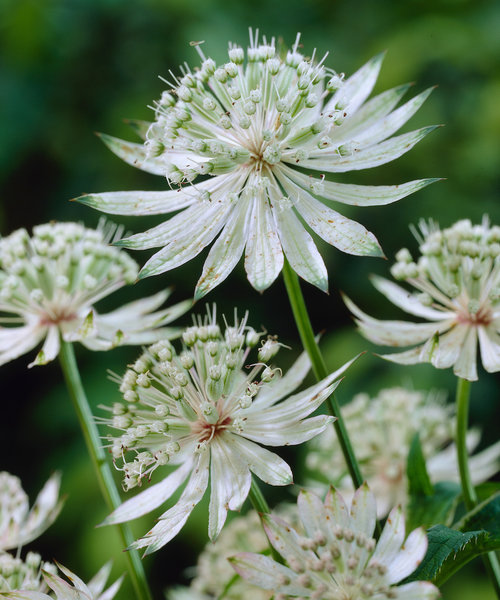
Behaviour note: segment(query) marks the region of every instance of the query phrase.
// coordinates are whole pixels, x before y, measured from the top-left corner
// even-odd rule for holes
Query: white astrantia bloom
[[[103,566],[93,578],[86,584],[72,572],[60,564],[57,565],[59,569],[67,578],[69,582],[57,575],[53,570],[42,570],[42,574],[46,584],[57,600],[112,600],[118,591],[120,587],[123,577],[121,577],[105,590],[106,583],[111,570],[111,561]],[[45,593],[31,591],[24,589],[17,589],[0,593],[0,598],[7,600],[54,600],[53,596]]]
[[[287,563],[280,564],[268,556],[250,553],[241,553],[230,559],[237,573],[255,585],[273,591],[275,600],[299,597],[314,600],[328,600],[351,599],[362,600],[390,598],[405,600],[431,600],[440,596],[439,591],[431,582],[419,581],[397,585],[415,570],[425,555],[427,548],[426,532],[421,528],[416,529],[405,538],[405,519],[400,507],[394,508],[389,515],[378,542],[373,538],[376,521],[376,501],[366,484],[356,491],[349,509],[340,494],[332,488],[323,502],[312,492],[301,492],[298,499],[298,512],[306,534],[300,534],[284,520],[271,515],[264,515],[264,525],[270,541]]]
[[[372,398],[367,394],[358,394],[347,404],[342,407],[342,414],[364,476],[377,499],[378,517],[385,517],[393,506],[400,504],[405,507],[408,500],[408,483],[406,472],[408,453],[414,436],[418,433],[430,478],[433,483],[443,481],[460,482],[455,446],[452,442],[455,429],[455,404],[445,404],[443,394],[427,393],[397,387],[381,390],[378,395]],[[311,481],[310,487],[316,490],[326,491],[327,485],[332,482],[347,499],[354,491],[337,438],[333,432],[328,429],[307,444],[306,465],[310,471]],[[500,470],[500,441],[469,458],[472,481],[476,485],[485,481]],[[480,440],[480,431],[472,430],[467,433],[467,445],[470,453],[476,448]]]
[[[127,284],[133,283],[137,279],[138,265],[123,251],[108,245],[120,231],[102,222],[96,230],[86,228],[79,223],[50,223],[34,227],[32,237],[24,228],[0,239],[0,365],[29,352],[43,341],[43,347],[30,366],[44,364],[54,359],[59,353],[61,336],[65,341],[78,341],[91,350],[107,350],[119,344],[138,344],[151,343],[160,338],[177,335],[179,330],[164,326],[188,310],[191,305],[189,301],[176,304],[170,308],[157,310],[167,298],[169,291],[126,304],[118,309],[103,315],[97,313],[93,304]]]
[[[302,355],[286,375],[267,364],[275,355],[281,345],[271,336],[262,342],[254,362],[248,354],[262,336],[246,325],[246,318],[221,332],[217,324],[215,312],[186,330],[183,335],[184,349],[179,355],[168,341],[159,342],[147,349],[125,374],[120,385],[125,401],[112,407],[113,416],[107,422],[118,431],[110,438],[111,451],[117,465],[124,473],[124,488],[129,489],[148,479],[157,467],[169,463],[177,467],[169,476],[121,505],[105,521],[105,525],[123,522],[142,516],[164,503],[187,481],[180,499],[161,516],[157,524],[132,546],[137,548],[146,547],[146,554],[159,549],[177,534],[205,493],[210,477],[209,536],[212,540],[217,537],[226,519],[228,510],[239,510],[249,493],[252,472],[269,485],[286,485],[292,483],[292,473],[287,462],[260,445],[281,446],[299,444],[320,433],[334,418],[323,415],[308,418],[336,388],[338,378],[352,362],[346,364],[320,382],[301,392],[289,396],[303,380],[311,366],[306,355]]]
[[[60,482],[60,475],[56,473],[50,477],[43,487],[30,510],[28,497],[22,488],[20,479],[6,472],[0,472],[0,552],[19,548],[35,539],[40,535],[54,522],[62,507],[62,502],[59,498]]]
[[[421,233],[415,233],[420,245],[421,256],[415,263],[406,247],[399,251],[391,271],[394,277],[413,286],[417,291],[412,293],[392,282],[380,277],[373,278],[374,286],[399,308],[412,315],[426,319],[426,324],[401,321],[381,321],[368,316],[346,297],[346,304],[353,313],[362,334],[374,343],[393,346],[416,346],[404,352],[381,355],[386,359],[402,364],[429,362],[439,369],[452,367],[456,376],[471,381],[477,380],[477,346],[479,342],[483,367],[489,372],[500,372],[500,226],[491,226],[486,216],[480,225],[474,225],[468,220],[459,221],[449,228],[441,230],[432,222],[420,224]]]
[[[42,570],[48,571],[52,571],[56,570],[55,565],[46,562],[42,563],[41,557],[38,553],[28,552],[24,561],[21,558],[13,556],[9,553],[0,551],[0,592],[8,592],[18,590],[44,592],[48,589],[42,574]]]
[[[299,52],[299,34],[291,50],[282,56],[276,51],[274,38],[259,44],[258,33],[251,34],[248,52],[230,43],[229,61],[218,66],[195,45],[203,63],[193,71],[185,66],[179,79],[172,74],[172,82],[155,105],[155,121],[134,123],[145,144],[132,143],[108,136],[101,136],[113,152],[130,164],[148,172],[166,177],[170,190],[160,192],[130,191],[84,195],[77,200],[106,213],[129,215],[178,214],[150,230],[121,240],[120,245],[134,249],[162,248],[144,265],[139,277],[155,275],[175,268],[192,259],[217,238],[208,255],[194,295],[199,299],[226,278],[244,254],[248,280],[256,290],[266,290],[281,272],[285,256],[298,275],[326,292],[328,288],[327,270],[309,230],[340,250],[355,255],[383,256],[378,240],[360,224],[345,217],[331,208],[332,202],[362,206],[385,205],[405,197],[436,180],[426,179],[390,186],[364,186],[328,181],[324,174],[366,169],[390,162],[405,153],[435,127],[427,127],[392,137],[423,104],[431,90],[426,90],[399,107],[395,108],[409,86],[403,84],[367,100],[377,79],[383,56],[377,55],[348,79],[325,66],[326,55],[317,61],[315,50],[309,58]]]

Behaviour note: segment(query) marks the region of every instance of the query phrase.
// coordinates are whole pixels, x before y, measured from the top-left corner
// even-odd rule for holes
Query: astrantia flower
[[[126,305],[105,315],[98,314],[93,307],[96,302],[137,279],[138,266],[125,252],[109,246],[115,232],[115,227],[100,226],[97,230],[88,229],[77,223],[51,223],[34,227],[32,237],[23,228],[0,240],[0,365],[27,353],[44,340],[43,347],[32,364],[46,364],[57,356],[60,346],[60,337],[67,341],[78,341],[93,350],[107,350],[118,344],[136,344],[151,343],[177,331],[161,327],[189,309],[190,302],[179,303],[171,308],[154,312],[165,300],[169,293],[165,292]]]
[[[38,495],[33,506],[30,511],[28,497],[22,488],[20,480],[16,477],[6,472],[0,472],[0,552],[11,549],[17,549],[38,537],[53,523],[60,511],[62,503],[59,499],[60,475],[56,473],[49,478]]]
[[[417,345],[406,352],[383,355],[386,359],[402,364],[430,362],[437,368],[452,367],[457,376],[472,381],[477,379],[477,345],[479,340],[482,363],[487,372],[500,371],[500,226],[490,226],[486,217],[480,225],[472,225],[469,220],[463,220],[442,231],[433,223],[421,223],[420,250],[422,255],[415,264],[407,248],[398,252],[392,271],[393,276],[412,285],[417,292],[411,293],[396,284],[379,277],[373,279],[375,287],[397,306],[408,313],[426,319],[427,323],[413,323],[401,321],[381,321],[368,316],[346,298],[347,305],[357,318],[356,322],[364,336],[378,344],[397,346]]]
[[[147,547],[147,554],[157,550],[176,535],[206,491],[210,476],[209,537],[215,539],[223,526],[228,510],[239,510],[249,492],[252,472],[270,485],[286,485],[292,482],[291,468],[278,456],[259,445],[280,446],[299,444],[320,433],[333,418],[322,415],[308,418],[332,392],[349,363],[317,384],[284,400],[300,384],[310,368],[309,360],[304,354],[284,377],[280,371],[266,364],[277,352],[279,344],[273,337],[263,341],[257,356],[257,362],[244,369],[251,361],[248,355],[260,336],[243,321],[230,326],[221,334],[214,315],[183,332],[184,351],[179,355],[169,342],[159,342],[148,349],[125,374],[120,385],[126,403],[113,406],[114,417],[108,421],[119,432],[111,440],[111,452],[124,473],[125,489],[138,485],[159,466],[169,463],[178,467],[162,481],[127,501],[106,519],[105,524],[127,521],[148,513],[168,500],[187,479],[187,484],[178,502],[160,517],[159,521],[145,536],[134,543],[135,548]]]
[[[427,551],[427,539],[423,528],[416,529],[405,539],[404,515],[399,507],[391,511],[378,542],[373,537],[376,520],[376,501],[366,484],[357,490],[349,510],[340,494],[332,489],[327,496],[324,504],[316,495],[303,491],[298,498],[298,510],[306,535],[300,535],[285,521],[270,515],[264,515],[264,524],[270,541],[287,564],[281,564],[264,555],[244,553],[235,556],[232,560],[233,567],[243,577],[257,586],[274,591],[275,600],[298,597],[316,600],[363,600],[389,598],[405,600],[429,600],[439,597],[439,590],[429,582],[420,581],[394,586],[415,571]]]
[[[112,600],[118,591],[122,580],[122,576],[106,590],[104,589],[111,570],[111,563],[106,563],[91,580],[87,585],[78,577],[68,569],[59,564],[58,567],[71,583],[60,577],[54,572],[46,570],[41,571],[45,582],[55,596],[56,600]],[[7,600],[34,600],[33,592],[21,589],[2,593],[0,595]],[[53,596],[43,593],[36,593],[36,600],[54,600]]]
[[[455,424],[454,405],[446,405],[440,394],[406,390],[402,388],[383,389],[376,397],[371,398],[366,394],[358,394],[342,408],[342,414],[363,473],[377,499],[378,517],[384,517],[395,504],[406,505],[408,481],[406,475],[407,458],[413,438],[418,433],[423,452],[427,462],[427,469],[432,482],[445,481],[459,482],[459,477],[455,445],[450,443],[454,436]],[[328,429],[309,443],[306,463],[312,474],[314,488],[326,488],[326,482],[334,483],[345,497],[353,494],[352,482],[347,472],[340,447],[333,430]],[[469,459],[473,484],[479,484],[498,472],[500,465],[500,441]],[[467,446],[471,452],[479,444],[480,432],[472,429],[467,436]]]
[[[155,122],[136,124],[145,142],[143,146],[103,135],[108,146],[127,162],[143,170],[166,177],[171,189],[164,192],[118,192],[82,196],[80,202],[112,214],[145,215],[181,212],[157,227],[122,240],[119,244],[132,249],[161,248],[145,265],[139,276],[145,277],[165,272],[187,262],[218,237],[210,251],[196,288],[196,298],[204,295],[228,276],[244,253],[247,276],[254,289],[263,290],[270,286],[282,269],[285,256],[298,275],[325,291],[328,287],[326,268],[308,229],[344,252],[356,255],[383,255],[375,236],[358,223],[340,215],[330,207],[331,201],[360,206],[385,205],[406,196],[435,180],[426,179],[393,186],[361,186],[327,181],[324,174],[371,168],[399,158],[434,128],[428,127],[391,138],[418,109],[431,91],[427,90],[395,110],[408,85],[397,87],[366,101],[373,88],[382,62],[382,54],[375,57],[348,79],[324,65],[326,57],[316,62],[315,51],[309,59],[298,51],[300,35],[285,57],[277,55],[274,39],[258,44],[258,34],[251,37],[246,59],[244,49],[230,44],[229,62],[218,66],[197,47],[203,64],[193,72],[186,66],[155,105]],[[317,172],[311,176],[305,169]]]
[[[56,568],[50,563],[42,563],[40,554],[29,552],[24,561],[20,557],[15,557],[8,553],[4,553],[0,552],[0,592],[9,592],[13,590],[27,590],[39,592],[44,592],[48,589],[42,576],[41,569],[49,571]]]

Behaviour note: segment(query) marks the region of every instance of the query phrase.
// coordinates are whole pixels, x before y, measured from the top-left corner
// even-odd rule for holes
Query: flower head
[[[106,350],[118,344],[134,344],[151,343],[176,331],[161,327],[186,311],[191,303],[180,303],[171,308],[154,312],[165,300],[168,294],[164,292],[126,305],[105,315],[98,314],[93,307],[96,302],[137,279],[138,265],[123,251],[108,245],[115,233],[115,228],[102,225],[95,231],[76,223],[48,223],[34,228],[32,237],[23,229],[16,230],[8,236],[0,239],[0,365],[30,351],[44,339],[43,347],[32,364],[44,364],[57,356],[60,346],[60,337],[67,341],[79,341],[92,350]]]
[[[286,564],[280,564],[267,556],[249,553],[237,554],[232,560],[233,567],[241,576],[257,586],[273,591],[275,600],[284,600],[290,597],[310,598],[314,600],[364,600],[384,598],[429,600],[439,597],[438,589],[429,582],[419,581],[396,586],[416,569],[427,551],[427,539],[423,528],[416,529],[405,539],[404,515],[399,507],[391,510],[378,543],[373,537],[376,520],[376,501],[366,484],[355,492],[350,511],[339,492],[331,489],[323,503],[314,493],[301,492],[298,501],[298,510],[306,535],[301,535],[285,521],[270,515],[264,515],[265,527],[270,541],[279,554],[285,559]]]
[[[10,592],[14,590],[20,590],[42,592],[47,591],[47,586],[42,576],[42,570],[49,571],[54,570],[55,566],[50,563],[43,563],[39,554],[32,552],[28,552],[24,561],[20,557],[15,557],[8,553],[0,552],[0,592]]]
[[[190,260],[218,237],[211,249],[196,288],[196,297],[201,297],[227,277],[244,253],[247,276],[254,289],[265,290],[277,278],[285,258],[300,276],[325,291],[328,287],[326,267],[310,234],[303,225],[340,250],[355,255],[383,256],[375,236],[360,225],[330,208],[331,201],[360,206],[386,205],[418,190],[434,180],[420,180],[394,186],[361,186],[327,181],[324,175],[374,167],[399,158],[434,128],[428,127],[394,137],[390,137],[416,112],[429,94],[429,89],[395,109],[408,86],[394,88],[366,101],[374,86],[383,57],[379,54],[348,79],[325,66],[326,58],[306,57],[299,52],[299,34],[292,49],[282,57],[277,53],[274,39],[260,43],[252,31],[246,58],[243,48],[230,44],[227,63],[218,66],[196,46],[202,61],[200,69],[183,68],[180,78],[175,77],[155,105],[155,122],[136,126],[145,141],[143,146],[103,135],[108,146],[125,161],[148,172],[165,176],[171,189],[164,192],[121,192],[87,195],[78,200],[103,212],[133,215],[163,214],[182,211],[154,229],[123,239],[119,244],[133,249],[161,248],[146,264],[139,275],[144,277],[165,272]],[[315,175],[306,174],[305,169],[316,171]]]
[[[105,524],[127,521],[143,515],[164,503],[187,479],[187,484],[178,502],[164,514],[147,535],[135,542],[134,547],[147,547],[147,553],[157,550],[176,535],[206,491],[210,475],[209,537],[215,540],[225,522],[228,510],[239,510],[250,491],[251,472],[270,485],[285,485],[293,482],[290,467],[278,456],[259,445],[282,446],[302,443],[322,431],[333,418],[323,415],[306,418],[321,405],[337,385],[335,381],[350,363],[345,365],[319,383],[284,400],[300,384],[310,368],[309,360],[303,354],[285,376],[267,363],[280,347],[274,337],[264,340],[257,354],[257,362],[244,369],[252,346],[258,343],[259,335],[246,325],[246,318],[221,332],[215,321],[215,312],[183,333],[184,351],[178,355],[169,342],[159,342],[147,349],[125,374],[120,384],[126,402],[115,404],[109,423],[119,432],[110,438],[113,457],[124,473],[124,485],[126,489],[139,485],[159,466],[169,463],[177,468],[162,481],[127,501],[106,519]]]
[[[397,387],[383,390],[373,398],[365,394],[357,394],[351,402],[343,406],[342,413],[364,475],[377,499],[378,517],[385,517],[395,504],[407,505],[407,485],[406,468],[408,455],[413,438],[418,433],[423,453],[427,461],[427,469],[432,482],[445,481],[459,482],[456,448],[451,442],[454,436],[455,424],[454,405],[446,405],[441,394],[412,391]],[[315,488],[323,488],[327,485],[321,482],[334,482],[345,497],[352,495],[353,491],[351,480],[347,473],[338,441],[333,433],[328,429],[309,442],[306,463],[311,471]],[[496,473],[500,465],[500,442],[470,458],[471,473],[474,484],[479,484]],[[471,452],[479,443],[480,435],[477,430],[471,430],[467,436],[467,446]]]
[[[421,223],[420,249],[421,255],[416,263],[405,248],[398,252],[392,271],[393,276],[413,286],[417,291],[412,293],[390,281],[377,277],[373,280],[375,287],[397,306],[408,313],[426,319],[427,323],[413,323],[401,321],[381,321],[368,316],[346,298],[347,305],[357,318],[357,323],[363,335],[375,343],[396,346],[417,345],[406,352],[383,355],[386,359],[402,364],[429,362],[438,368],[452,367],[457,376],[472,381],[477,379],[477,345],[479,340],[483,367],[489,372],[498,372],[500,368],[500,226],[490,226],[486,217],[480,225],[474,225],[468,220],[459,221],[449,228],[441,230],[433,223]]]
[[[68,569],[58,563],[59,570],[69,579],[70,583],[57,575],[54,569],[46,570],[42,570],[43,577],[46,585],[55,596],[56,600],[112,600],[118,591],[122,580],[122,576],[106,590],[104,589],[111,570],[111,561],[101,568],[87,585],[78,577]],[[17,588],[16,590],[0,593],[0,597],[10,600],[34,600],[33,592],[25,588]],[[53,597],[45,593],[37,593],[36,600],[53,600]]]
[[[28,497],[22,488],[20,480],[16,477],[6,472],[0,472],[0,552],[11,549],[16,549],[39,537],[54,521],[62,508],[62,503],[59,499],[60,475],[56,473],[49,478],[38,495],[33,507],[29,509]]]

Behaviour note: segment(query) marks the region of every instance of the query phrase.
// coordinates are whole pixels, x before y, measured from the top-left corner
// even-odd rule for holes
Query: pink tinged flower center
[[[215,437],[230,426],[232,422],[231,417],[227,416],[220,419],[215,423],[211,423],[204,419],[199,419],[191,425],[192,433],[196,435],[199,443],[205,442],[209,442]]]
[[[52,314],[46,313],[43,314],[40,320],[40,324],[44,326],[58,325],[64,322],[69,322],[75,319],[77,316],[74,312],[66,308],[60,308],[62,309],[52,311]]]
[[[476,308],[475,301],[471,301],[466,310],[459,311],[457,315],[457,321],[459,324],[463,324],[475,326],[489,326],[493,320],[492,312],[489,306],[480,306]]]

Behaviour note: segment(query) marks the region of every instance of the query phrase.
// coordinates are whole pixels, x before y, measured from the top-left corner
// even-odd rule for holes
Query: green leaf
[[[450,525],[462,490],[458,484],[450,482],[441,482],[433,485],[429,477],[418,434],[415,434],[411,444],[407,464],[407,473],[409,485],[409,493],[410,497],[407,514],[407,526],[410,531],[419,526],[429,527],[438,524]]]
[[[411,443],[407,461],[407,472],[409,488],[409,492],[411,496],[421,496],[419,495],[431,496],[434,492],[432,484],[427,471],[425,458],[422,449],[418,433],[416,433]]]
[[[405,581],[428,580],[440,587],[447,579],[471,560],[476,557],[487,552],[500,549],[500,534],[491,534],[486,530],[469,531],[464,533],[447,527],[443,525],[434,525],[428,532],[428,550],[421,564]]]
[[[465,515],[454,527],[463,532],[478,530],[486,530],[490,535],[500,537],[500,492],[497,492],[494,496],[487,499]]]

